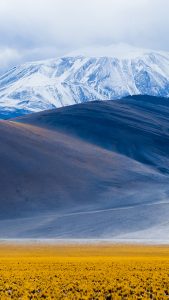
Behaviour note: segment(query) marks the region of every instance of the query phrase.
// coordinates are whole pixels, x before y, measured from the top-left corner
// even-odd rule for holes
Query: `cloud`
[[[8,48],[2,48],[4,47],[0,48],[0,55],[1,69],[7,69],[9,65],[13,64],[17,62],[20,62],[21,58],[21,56],[17,50],[16,49]]]
[[[128,43],[139,47],[161,49],[169,51],[169,42],[168,38],[169,18],[168,19],[169,4],[169,0],[71,0],[0,0],[0,48],[3,49],[2,53],[6,51],[6,63],[1,68],[8,65],[9,60],[9,66],[15,63],[31,60],[58,56],[74,50],[78,48],[94,45],[108,45],[114,43]]]

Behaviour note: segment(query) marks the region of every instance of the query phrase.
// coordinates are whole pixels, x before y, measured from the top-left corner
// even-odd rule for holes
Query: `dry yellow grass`
[[[14,245],[0,244],[0,300],[9,299],[72,299],[146,299],[169,299],[169,247],[165,246],[149,246],[115,245],[48,245],[36,244]]]

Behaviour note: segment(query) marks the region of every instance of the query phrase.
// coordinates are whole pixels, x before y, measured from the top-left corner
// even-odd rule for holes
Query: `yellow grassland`
[[[109,300],[132,299],[169,299],[169,246],[111,245],[108,244],[82,245],[20,244],[4,244],[0,243],[0,300],[13,299],[68,299],[105,299]]]

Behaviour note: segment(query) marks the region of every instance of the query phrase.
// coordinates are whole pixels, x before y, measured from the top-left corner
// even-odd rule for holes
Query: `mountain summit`
[[[48,109],[55,108],[88,101],[99,100],[115,100],[130,95],[144,94],[162,97],[169,97],[169,53],[150,50],[141,50],[120,45],[115,47],[105,47],[95,49],[91,48],[81,50],[59,58],[23,64],[10,70],[0,78],[0,118],[6,118],[32,112],[36,112]]]

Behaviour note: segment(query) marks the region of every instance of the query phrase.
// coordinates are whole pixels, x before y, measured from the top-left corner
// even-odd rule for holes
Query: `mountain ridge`
[[[13,116],[21,115],[27,113],[35,112],[89,101],[100,100],[116,100],[131,95],[144,94],[161,97],[169,97],[169,52],[163,52],[146,50],[139,55],[133,58],[128,58],[129,53],[126,53],[127,58],[109,57],[86,57],[81,55],[73,56],[66,56],[55,59],[23,64],[10,70],[0,78],[0,110],[1,118],[9,118]]]
[[[163,99],[158,99],[159,105],[154,104],[157,99],[148,98],[132,97],[124,100],[90,102],[29,115],[8,121],[0,121],[1,146],[0,151],[0,185],[1,195],[0,202],[1,206],[0,217],[0,238],[100,238],[117,239],[125,235],[129,239],[133,237],[144,237],[156,240],[161,239],[167,240],[169,209],[168,195],[169,145],[169,132],[168,128],[169,108],[168,102]],[[165,227],[165,231],[161,230]]]

